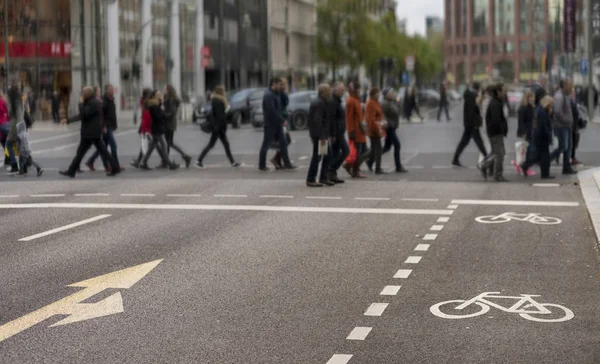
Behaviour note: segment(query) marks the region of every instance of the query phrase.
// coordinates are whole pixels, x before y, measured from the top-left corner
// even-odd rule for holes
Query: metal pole
[[[8,1],[4,1],[4,19],[5,47],[5,83],[5,87],[8,92],[9,85],[9,76],[10,72],[9,67],[9,36],[8,32],[9,28],[8,23]]]
[[[100,0],[95,0],[94,9],[95,30],[96,36],[95,35],[96,51],[96,69],[97,74],[98,86],[102,89],[104,85],[103,75],[102,68],[102,39],[104,38],[102,32],[103,30],[101,16],[101,7]]]
[[[594,90],[593,79],[593,66],[594,62],[593,57],[594,53],[593,51],[592,18],[592,14],[593,10],[592,1],[594,0],[587,0],[587,11],[588,17],[586,27],[587,25],[588,41],[587,57],[588,59],[588,107],[589,121],[593,123],[594,107],[593,99],[594,95],[593,90]]]
[[[267,85],[272,77],[272,36],[271,21],[271,17],[269,5],[270,1],[266,0],[267,14],[266,18],[267,50],[267,67],[266,71],[267,75],[267,81],[262,83]]]
[[[80,45],[82,78],[82,84],[87,86],[87,71],[86,60],[85,37],[85,30],[84,26],[85,22],[84,7],[84,0],[79,0],[80,14],[79,24],[80,36]]]
[[[219,20],[218,36],[219,38],[220,74],[220,83],[226,86],[226,74],[225,53],[224,30],[224,0],[219,0],[218,18]]]

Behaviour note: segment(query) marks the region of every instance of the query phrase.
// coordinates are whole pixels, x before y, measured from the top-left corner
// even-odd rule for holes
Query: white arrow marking
[[[107,289],[129,289],[157,266],[163,260],[161,259],[121,270],[72,284],[68,287],[84,287],[84,289],[53,303],[0,326],[0,342],[5,340],[55,315],[68,315],[70,316],[52,325],[57,326],[123,312],[122,298],[120,293],[116,293],[96,303],[87,304],[81,302]]]

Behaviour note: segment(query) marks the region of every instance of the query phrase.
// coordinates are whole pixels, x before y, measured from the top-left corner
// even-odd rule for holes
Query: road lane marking
[[[437,238],[438,234],[426,234],[423,238],[423,240],[435,240]]]
[[[560,184],[558,183],[535,183],[531,185],[535,187],[560,187]]]
[[[63,145],[52,148],[46,149],[36,150],[32,151],[32,155],[37,155],[46,154],[71,148],[79,146],[79,140],[78,142],[65,144]],[[114,133],[115,137],[131,133],[136,132],[138,131],[136,127],[135,129],[126,130],[121,132]]]
[[[200,194],[168,194],[165,196],[170,197],[202,197],[202,195]]]
[[[452,167],[450,166],[432,166],[432,169],[449,169]]]
[[[449,221],[449,217],[439,217],[437,220],[438,223],[445,223]]]
[[[269,198],[278,199],[276,198],[283,199],[293,199],[294,197],[295,196],[285,195],[261,195],[258,197],[263,198]]]
[[[400,278],[405,279],[409,277],[412,272],[412,270],[410,269],[399,269],[394,276],[394,278]]]
[[[371,331],[373,327],[355,327],[347,337],[346,339],[349,340],[357,340],[361,341],[365,340],[368,335]]]
[[[387,285],[389,286],[385,286],[381,292],[380,295],[390,295],[392,296],[397,295],[401,287],[400,285]]]
[[[428,251],[430,244],[418,244],[414,250],[417,251]]]
[[[326,364],[347,364],[353,356],[354,355],[348,354],[334,354]]]
[[[432,231],[441,231],[444,227],[444,225],[434,225],[429,229]]]
[[[402,160],[402,164],[405,165],[420,154],[419,153],[418,151],[416,152],[413,153],[413,154],[406,158],[407,159]]]
[[[71,209],[109,209],[130,210],[134,209],[141,210],[189,210],[210,211],[214,210],[235,211],[287,212],[337,213],[356,214],[408,215],[451,215],[454,210],[418,209],[378,208],[356,208],[334,207],[279,206],[261,205],[214,205],[192,204],[152,204],[130,203],[89,203],[46,203],[0,204],[0,209],[48,209],[52,208]]]
[[[30,197],[45,198],[61,197],[65,197],[67,195],[63,194],[31,194]]]
[[[579,206],[579,202],[555,201],[537,201],[515,200],[452,200],[451,203],[461,205],[487,205],[510,206],[527,206],[568,207],[575,207]]]
[[[301,156],[298,158],[300,161],[307,160],[310,158],[308,156]]]
[[[414,169],[425,169],[425,166],[418,165],[416,166],[407,166],[405,167],[409,170]]]
[[[17,198],[20,196],[18,195],[0,195],[0,198]]]
[[[402,198],[403,201],[407,201],[422,202],[438,202],[439,200],[440,199],[432,198]]]
[[[388,198],[384,198],[368,197],[355,197],[355,200],[373,201],[389,201],[392,199]]]
[[[219,198],[246,198],[249,196],[245,195],[225,194],[215,194],[214,197]]]
[[[372,303],[365,312],[364,315],[367,316],[381,316],[389,304],[387,303]]]
[[[155,194],[145,193],[147,194],[139,193],[121,193],[121,195],[119,196],[126,197],[155,197]]]
[[[404,263],[407,264],[418,264],[422,258],[421,256],[409,256],[405,261]]]
[[[78,194],[74,194],[75,197],[106,197],[111,195],[108,193],[80,193]]]
[[[450,209],[457,209],[458,207],[458,205],[454,204],[450,204],[452,205],[448,205],[447,208]]]
[[[341,200],[342,198],[343,197],[327,196],[306,196],[306,199],[310,199],[325,200]]]
[[[18,241],[26,242],[57,233],[77,227],[97,221],[107,218],[111,216],[110,214],[102,214],[104,215],[99,215],[95,217],[80,221],[50,230],[23,238],[19,239]]]

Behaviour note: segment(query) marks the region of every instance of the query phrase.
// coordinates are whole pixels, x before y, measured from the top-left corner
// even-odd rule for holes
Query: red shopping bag
[[[350,141],[349,144],[349,154],[345,161],[345,163],[349,165],[353,165],[356,162],[357,158],[357,150],[353,141]]]

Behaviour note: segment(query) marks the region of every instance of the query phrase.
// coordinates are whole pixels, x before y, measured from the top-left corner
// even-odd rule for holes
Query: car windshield
[[[246,90],[242,90],[236,93],[231,97],[231,101],[232,103],[241,101],[247,97],[252,91],[255,91],[252,89],[244,89]]]
[[[316,96],[316,92],[302,92],[304,93],[299,93],[290,95],[290,100],[291,102],[300,103],[306,103],[312,101]]]
[[[257,90],[253,92],[252,92],[249,97],[250,100],[253,101],[259,100],[263,98],[264,96],[264,90]]]

